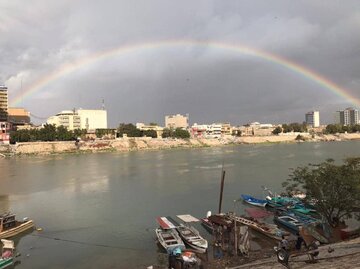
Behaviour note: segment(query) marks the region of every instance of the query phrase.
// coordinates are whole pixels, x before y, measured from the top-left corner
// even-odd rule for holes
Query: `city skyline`
[[[324,3],[324,1],[306,1],[299,3],[253,1],[249,3],[235,1],[219,2],[215,1],[174,3],[170,5],[165,1],[143,2],[140,6],[123,1],[114,1],[107,4],[64,1],[56,4],[38,0],[30,4],[17,1],[1,4],[0,14],[1,56],[4,64],[0,68],[0,84],[5,84],[9,89],[10,107],[13,100],[20,106],[43,118],[51,116],[64,109],[75,107],[100,109],[104,98],[109,115],[109,126],[115,126],[120,122],[140,122],[163,121],[164,115],[190,113],[191,122],[213,122],[228,121],[235,124],[258,121],[275,123],[302,122],[305,111],[320,110],[322,123],[333,123],[333,112],[351,106],[358,108],[360,81],[360,55],[357,49],[360,45],[360,39],[357,34],[360,23],[358,12],[360,5],[358,1]]]

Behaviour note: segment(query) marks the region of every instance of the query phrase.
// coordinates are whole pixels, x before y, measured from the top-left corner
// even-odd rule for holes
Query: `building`
[[[9,144],[10,139],[10,135],[9,134],[12,128],[12,127],[11,123],[3,121],[4,122],[0,121],[0,144]]]
[[[178,114],[175,115],[165,116],[165,127],[167,128],[171,128],[175,129],[178,128],[187,129],[189,125],[188,119],[189,121],[189,116],[187,115],[185,116]]]
[[[335,117],[336,123],[338,123],[342,125],[352,125],[359,124],[359,112],[357,109],[349,107],[344,110],[336,112]]]
[[[23,108],[9,108],[8,111],[8,121],[12,123],[14,127],[26,125],[29,125],[30,123],[30,112],[26,110]]]
[[[62,125],[70,130],[81,129],[85,129],[91,131],[98,129],[107,129],[107,114],[106,110],[91,110],[80,109],[76,110],[71,110],[63,111],[47,119],[47,124],[54,124],[58,126]]]
[[[107,129],[107,111],[105,110],[93,110],[79,109],[78,108],[77,113],[80,117],[81,127],[81,129],[91,130],[100,129]]]
[[[8,109],[8,94],[7,87],[0,85],[0,121],[7,121]]]
[[[161,138],[163,133],[164,128],[157,125],[147,125],[143,123],[136,123],[136,128],[142,131],[147,131],[152,130],[156,131],[158,139],[159,138]]]
[[[310,111],[305,114],[305,120],[306,124],[312,127],[316,128],[320,126],[320,120],[319,111]]]
[[[47,121],[47,124],[53,124],[56,126],[63,126],[67,128],[69,130],[81,129],[81,125],[80,122],[81,120],[79,115],[77,115],[76,111],[70,110],[66,110],[68,111],[63,111],[59,113],[54,116],[49,117]]]

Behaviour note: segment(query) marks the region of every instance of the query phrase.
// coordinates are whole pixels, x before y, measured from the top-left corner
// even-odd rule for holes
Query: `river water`
[[[360,156],[360,141],[345,142],[247,145],[196,149],[181,149],[145,152],[85,154],[0,159],[0,212],[13,211],[20,218],[27,216],[34,220],[37,226],[43,228],[41,232],[35,231],[16,239],[17,251],[22,254],[19,258],[20,263],[17,268],[141,268],[157,262],[158,254],[154,231],[157,225],[154,219],[158,216],[175,216],[179,214],[191,214],[199,218],[204,216],[208,210],[217,212],[221,169],[223,163],[226,172],[223,205],[223,211],[234,210],[242,214],[245,204],[233,202],[243,193],[263,197],[262,184],[277,192],[281,191],[281,184],[287,177],[291,168],[310,163],[321,162],[330,157],[340,162],[345,157]],[[197,224],[202,234],[207,233]]]

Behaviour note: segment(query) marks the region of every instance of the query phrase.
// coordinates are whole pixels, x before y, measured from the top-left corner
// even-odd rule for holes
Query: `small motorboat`
[[[33,221],[28,219],[29,218],[25,218],[21,221],[16,220],[16,218],[15,214],[10,213],[7,213],[0,215],[0,239],[4,239],[12,237],[17,235],[30,229],[33,229],[34,225]]]
[[[2,254],[0,260],[0,269],[9,268],[13,266],[14,262],[14,251],[15,247],[14,246],[14,242],[10,240],[2,239],[1,238],[2,246]]]
[[[189,226],[181,225],[176,228],[180,236],[187,245],[196,250],[202,253],[205,253],[208,247],[208,243],[193,226]]]
[[[256,206],[265,207],[268,202],[267,200],[263,199],[258,199],[253,197],[249,195],[241,194],[242,199],[246,202],[252,205]]]
[[[164,217],[158,217],[157,220],[160,226],[160,227],[155,230],[156,235],[160,244],[167,252],[169,254],[173,252],[176,249],[184,250],[185,249],[185,245],[181,238],[176,230],[176,227],[168,218]]]

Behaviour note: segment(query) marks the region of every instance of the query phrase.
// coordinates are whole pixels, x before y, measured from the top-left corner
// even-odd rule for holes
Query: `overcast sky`
[[[360,98],[360,0],[355,0],[261,1],[221,0],[217,1],[133,0],[84,1],[68,0],[57,1],[41,0],[0,0],[0,84],[5,84],[9,89],[10,102],[41,79],[46,77],[64,64],[71,64],[92,54],[123,46],[162,41],[182,39],[243,45],[275,54],[315,71],[348,91],[356,98]],[[110,127],[115,127],[121,122],[157,122],[163,125],[165,114],[190,113],[190,123],[230,122],[235,125],[256,121],[266,123],[303,122],[306,111],[319,110],[322,123],[333,122],[333,112],[352,105],[349,101],[306,78],[283,67],[256,57],[246,57],[240,53],[206,46],[169,46],[156,49],[142,50],[93,62],[50,82],[34,94],[22,100],[20,105],[38,117],[46,118],[62,110],[77,108],[98,109],[104,98]]]

